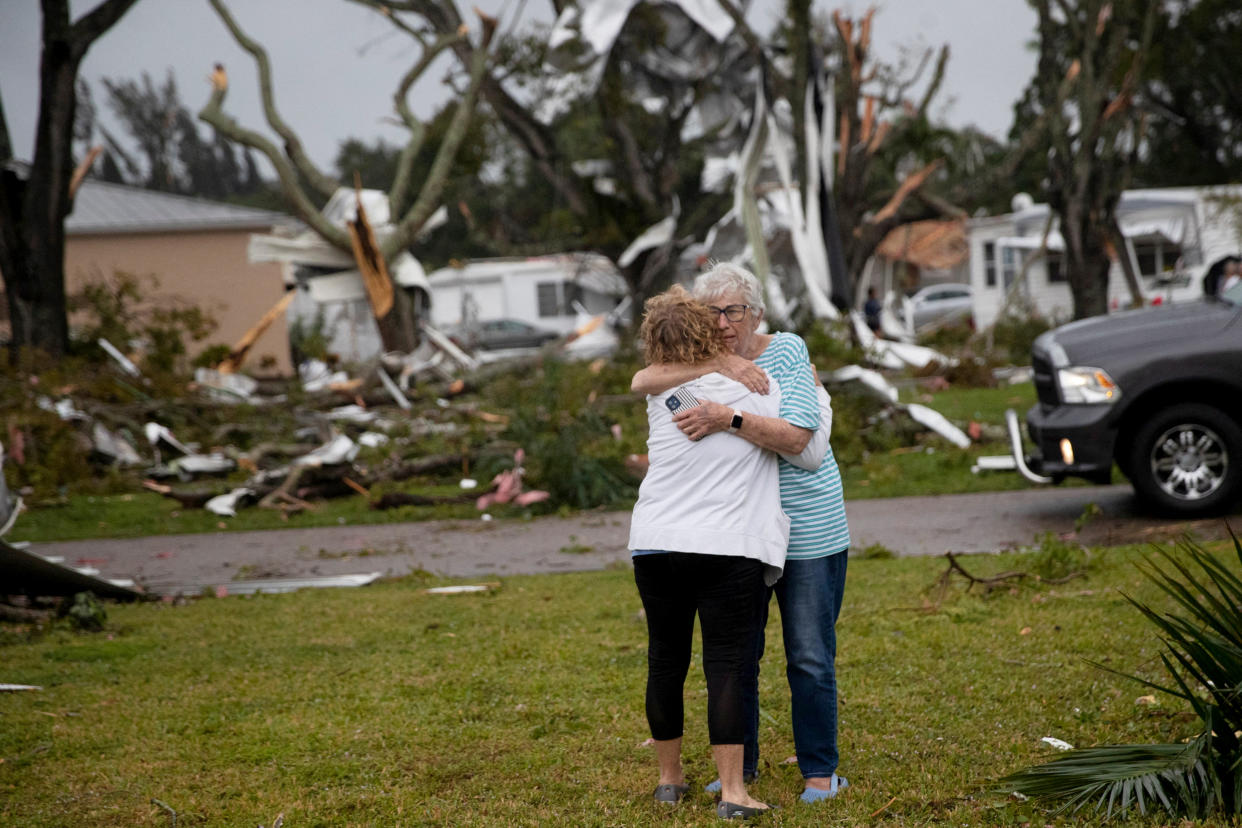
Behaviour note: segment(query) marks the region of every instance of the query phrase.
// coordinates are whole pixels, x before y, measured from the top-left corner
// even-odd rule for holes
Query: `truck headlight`
[[[1071,404],[1112,404],[1120,398],[1121,390],[1105,370],[1099,368],[1084,366],[1072,366],[1057,370],[1058,381],[1064,401]]]

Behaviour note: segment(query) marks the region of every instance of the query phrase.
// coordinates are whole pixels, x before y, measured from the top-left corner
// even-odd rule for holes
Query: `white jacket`
[[[694,443],[677,428],[665,403],[673,390],[647,398],[650,435],[648,441],[649,469],[642,483],[632,517],[629,544],[630,550],[656,550],[739,556],[757,559],[765,564],[765,580],[770,586],[781,576],[788,540],[789,520],[780,507],[777,455],[727,432],[716,433]],[[752,394],[743,385],[714,372],[684,385],[697,399],[714,401],[746,413],[772,417],[779,416],[779,390],[774,379],[769,395]]]

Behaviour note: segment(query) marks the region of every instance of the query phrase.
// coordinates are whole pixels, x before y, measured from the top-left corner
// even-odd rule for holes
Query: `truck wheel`
[[[1138,495],[1161,510],[1182,516],[1198,516],[1222,512],[1235,504],[1242,489],[1242,431],[1238,424],[1218,409],[1203,404],[1185,403],[1157,412],[1136,431],[1129,459],[1129,475]]]

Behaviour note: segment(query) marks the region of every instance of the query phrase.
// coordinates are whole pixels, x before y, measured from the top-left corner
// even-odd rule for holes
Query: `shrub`
[[[609,363],[594,371],[590,365],[546,358],[533,372],[517,372],[497,378],[493,383],[494,399],[512,401],[512,419],[503,436],[525,450],[529,486],[549,490],[552,508],[561,504],[583,509],[632,501],[636,493],[635,482],[624,466],[624,456],[631,451],[640,429],[635,425],[628,429],[631,442],[616,440],[611,428],[611,418],[604,416],[604,398],[618,394],[631,417],[644,410],[642,404],[630,395],[628,387],[633,365]]]
[[[1024,315],[1008,314],[997,320],[993,328],[993,352],[997,359],[1010,364],[1025,365],[1029,363],[1032,343],[1040,335],[1058,324],[1033,313]]]
[[[865,355],[851,335],[848,321],[843,319],[835,322],[813,321],[799,333],[806,343],[812,361],[819,371],[832,370],[846,365],[861,364],[865,359]]]
[[[158,290],[159,278],[153,275],[142,277],[123,271],[115,271],[110,278],[99,275],[84,285],[80,292],[68,298],[69,309],[80,321],[76,333],[83,354],[102,360],[94,343],[102,337],[124,352],[133,348],[141,351],[141,366],[146,372],[166,375],[184,370],[188,339],[196,342],[204,339],[216,329],[217,323],[211,314],[196,306],[188,306],[167,298],[152,302],[146,294]]]

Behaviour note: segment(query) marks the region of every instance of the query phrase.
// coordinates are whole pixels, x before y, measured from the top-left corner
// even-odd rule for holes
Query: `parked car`
[[[528,348],[537,348],[548,342],[558,338],[562,335],[552,330],[540,328],[520,320],[503,318],[483,321],[470,326],[460,326],[449,331],[450,338],[461,347],[470,350],[498,350]]]
[[[1025,424],[1036,451],[1023,457],[1016,416],[1009,412],[1010,435],[1019,469],[1058,482],[1070,476],[1108,483],[1114,462],[1129,479],[1139,497],[1161,511],[1187,517],[1220,513],[1237,505],[1242,495],[1242,287],[1239,283],[1219,297],[1115,314],[1073,322],[1041,335],[1032,346],[1032,366],[1038,403],[1028,411]]]
[[[971,285],[951,283],[934,285],[923,288],[907,298],[903,306],[902,321],[905,321],[907,314],[913,321],[913,326],[915,330],[934,324],[938,325],[971,320],[973,316],[973,297]]]

